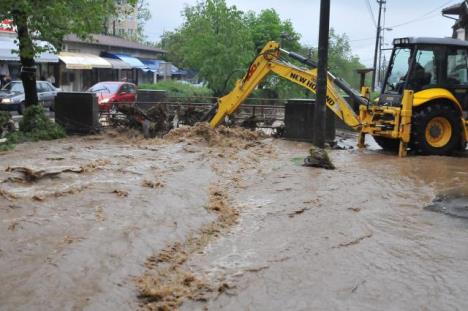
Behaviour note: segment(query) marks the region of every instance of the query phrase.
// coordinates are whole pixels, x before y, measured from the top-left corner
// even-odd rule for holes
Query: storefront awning
[[[104,59],[111,64],[113,69],[126,70],[132,69],[132,67],[126,63],[119,59],[109,58],[103,57],[103,59]]]
[[[139,59],[149,68],[150,71],[155,72],[159,75],[164,75],[164,71],[168,70],[167,74],[174,75],[186,75],[187,71],[179,69],[171,63],[170,63],[160,60]],[[169,66],[170,67],[165,67],[165,66]]]
[[[81,53],[65,52],[61,52],[59,55],[60,60],[65,63],[67,69],[82,70],[90,70],[94,68],[112,68],[112,65],[104,59],[98,56],[90,54]]]
[[[14,38],[8,37],[0,37],[0,60],[5,61],[20,61],[18,53],[13,52],[18,50],[18,45],[15,43]],[[43,52],[35,57],[35,61],[39,63],[57,63],[59,60],[57,55],[47,52]],[[42,41],[37,41],[36,44],[43,46],[50,45],[49,43]]]
[[[123,54],[115,54],[107,52],[105,52],[100,55],[108,58],[119,59],[127,64],[132,68],[146,70],[150,69],[138,59],[138,58]]]

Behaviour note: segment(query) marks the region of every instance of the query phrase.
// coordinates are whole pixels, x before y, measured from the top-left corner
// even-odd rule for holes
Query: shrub
[[[63,128],[48,118],[44,112],[43,108],[39,105],[35,105],[27,108],[24,113],[23,118],[19,123],[19,130],[6,135],[7,141],[0,144],[0,151],[10,150],[14,148],[16,144],[29,141],[52,140],[66,137],[66,134]]]
[[[192,97],[210,97],[214,94],[209,88],[203,87],[193,85],[173,80],[167,80],[152,84],[144,84],[140,85],[139,89],[162,90],[167,91],[169,97],[183,97],[187,98]]]

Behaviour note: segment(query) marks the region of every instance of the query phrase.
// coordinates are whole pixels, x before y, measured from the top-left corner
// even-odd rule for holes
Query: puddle
[[[425,207],[425,209],[431,211],[445,214],[451,216],[460,218],[464,218],[468,219],[468,195],[464,194],[445,194],[441,195],[438,195],[433,201],[431,205]]]

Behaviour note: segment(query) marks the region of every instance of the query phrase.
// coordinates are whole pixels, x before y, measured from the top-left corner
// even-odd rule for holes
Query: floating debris
[[[311,167],[315,167],[322,168],[330,170],[332,170],[336,169],[328,155],[328,154],[325,149],[320,148],[313,146],[310,149],[310,156],[306,157],[304,160],[304,166]]]

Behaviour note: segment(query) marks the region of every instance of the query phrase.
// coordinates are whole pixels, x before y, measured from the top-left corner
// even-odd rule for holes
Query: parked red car
[[[110,81],[106,82],[99,82],[87,90],[97,94],[100,111],[108,112],[115,105],[124,104],[128,104],[132,105],[135,104],[137,96],[137,88],[134,84],[126,82],[116,82]]]

